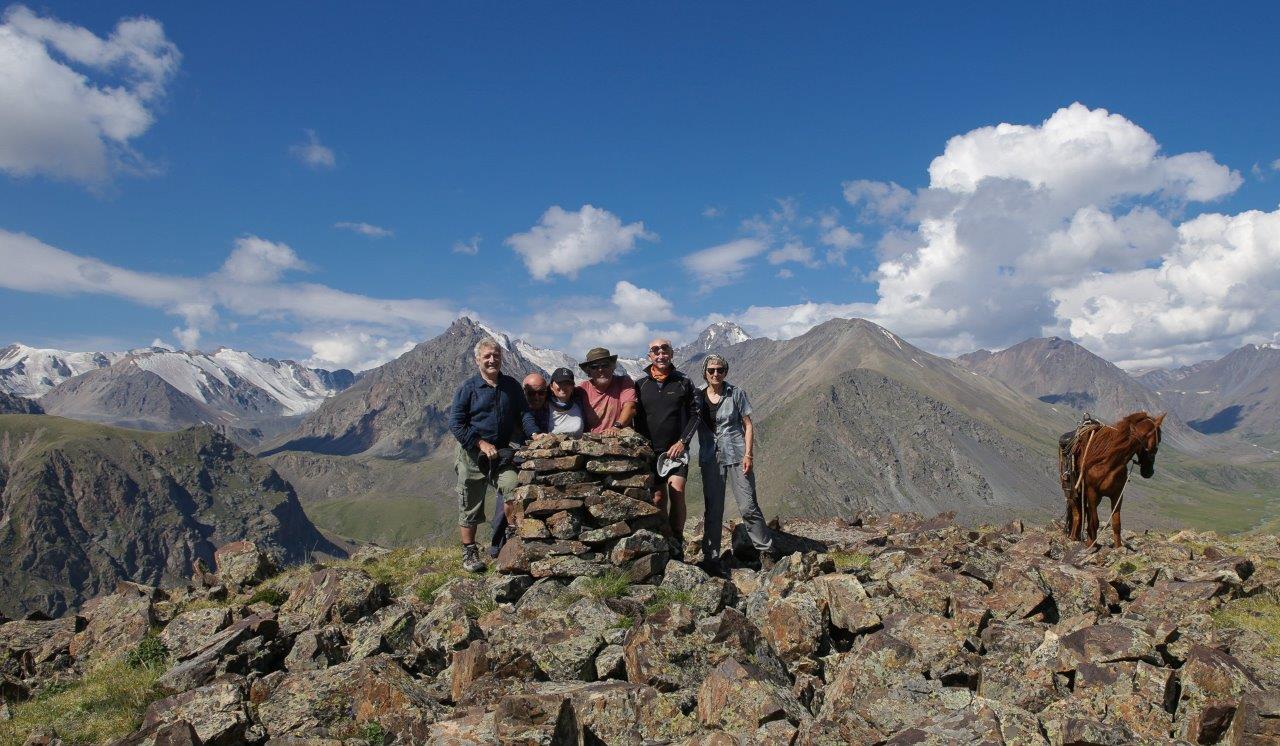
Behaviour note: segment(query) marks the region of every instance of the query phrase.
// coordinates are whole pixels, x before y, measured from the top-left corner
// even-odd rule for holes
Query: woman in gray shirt
[[[558,368],[552,374],[550,388],[552,396],[548,401],[552,423],[551,433],[557,434],[582,435],[584,427],[583,404],[581,392],[575,387],[575,378],[568,368]]]
[[[774,558],[773,538],[757,502],[755,475],[753,467],[753,428],[750,403],[745,392],[727,382],[728,362],[718,355],[710,355],[704,360],[703,375],[708,385],[700,389],[703,423],[699,430],[700,460],[705,506],[703,549],[705,569],[714,574],[721,574],[720,557],[725,488],[732,490],[753,545],[761,555],[762,568],[771,565]]]

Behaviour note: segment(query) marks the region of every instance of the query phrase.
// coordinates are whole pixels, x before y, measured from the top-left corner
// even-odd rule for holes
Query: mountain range
[[[262,359],[224,347],[209,354],[150,347],[123,353],[71,353],[16,344],[5,348],[0,358],[0,387],[13,394],[37,398],[46,413],[132,428],[163,431],[204,424],[213,425],[247,446],[289,427],[295,418],[315,409],[322,401],[354,383],[355,376],[348,370],[311,369],[289,360]]]
[[[34,612],[56,616],[92,596],[112,590],[121,579],[159,586],[187,582],[198,560],[213,568],[213,550],[231,541],[250,539],[280,562],[299,562],[314,552],[341,554],[341,549],[324,537],[302,510],[293,488],[268,466],[206,426],[173,433],[146,433],[44,415],[0,415],[0,567],[0,613],[15,618]]]
[[[1280,346],[1272,344],[1248,344],[1219,359],[1166,371],[1150,371],[1138,377],[1139,381],[1157,393],[1168,406],[1199,432],[1210,434],[1232,433],[1272,448],[1280,447],[1280,355]]]
[[[1245,444],[1236,436],[1262,432],[1275,418],[1266,383],[1280,370],[1275,349],[1249,346],[1212,363],[1135,377],[1073,342],[1056,338],[1031,339],[999,352],[982,350],[951,360],[926,353],[885,328],[861,319],[834,319],[788,341],[752,337],[732,322],[716,322],[676,352],[677,363],[693,374],[708,351],[729,359],[731,380],[749,392],[756,411],[762,501],[769,512],[848,515],[867,510],[955,511],[973,521],[1059,512],[1053,443],[1085,410],[1108,421],[1133,410],[1169,411],[1160,480],[1136,483],[1125,512],[1159,524],[1210,517],[1219,527],[1246,528],[1271,513],[1280,491],[1272,452]],[[192,422],[211,422],[255,450],[296,488],[301,501],[318,524],[352,537],[399,544],[452,530],[452,443],[444,420],[457,384],[474,373],[471,350],[481,337],[493,336],[505,350],[504,370],[515,377],[565,366],[578,373],[573,355],[535,345],[463,316],[438,336],[337,390],[352,377],[311,370],[315,382],[286,409],[289,391],[265,381],[246,354],[221,349],[210,356],[159,349],[127,354],[113,363],[62,382],[39,400],[50,413],[118,423],[161,429],[175,429]],[[294,363],[273,364],[268,382],[306,377]],[[1205,427],[1221,410],[1239,406],[1233,427]],[[242,429],[274,418],[287,424],[273,432]],[[1210,390],[1199,376],[1211,376],[1226,384]],[[694,469],[690,497],[697,503],[698,479]],[[280,412],[312,409],[285,421]]]

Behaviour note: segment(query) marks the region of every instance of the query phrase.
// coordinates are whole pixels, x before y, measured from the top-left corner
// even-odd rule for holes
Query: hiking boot
[[[463,559],[462,564],[464,569],[469,572],[480,573],[486,571],[486,565],[481,558],[476,544],[472,543],[463,545]]]
[[[685,557],[684,552],[683,542],[670,537],[667,541],[669,552],[669,558],[674,561],[684,562]]]
[[[783,555],[775,550],[769,550],[771,551],[761,552],[759,556],[760,566],[760,572],[765,573],[770,572]]]
[[[710,557],[702,561],[699,565],[707,574],[713,577],[724,577],[725,571],[723,565],[718,557]]]

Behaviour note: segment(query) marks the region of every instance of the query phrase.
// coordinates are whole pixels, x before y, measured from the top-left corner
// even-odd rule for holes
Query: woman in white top
[[[551,415],[553,434],[582,435],[584,428],[583,405],[581,391],[576,388],[573,373],[567,368],[558,368],[552,373],[550,386],[551,396],[548,401]]]

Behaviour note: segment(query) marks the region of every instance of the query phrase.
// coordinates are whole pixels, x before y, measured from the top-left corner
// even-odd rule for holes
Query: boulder
[[[257,709],[258,717],[272,739],[325,736],[333,730],[368,723],[377,723],[388,738],[407,743],[425,742],[429,736],[432,724],[441,719],[446,710],[432,698],[424,687],[413,679],[391,659],[384,655],[339,664],[323,670],[288,673]]]
[[[210,746],[231,746],[245,742],[244,734],[250,723],[242,682],[234,678],[228,678],[154,702],[147,709],[140,732],[158,734],[155,742],[159,743],[158,730],[185,721],[191,725],[200,743]],[[179,725],[178,733],[183,732]]]
[[[326,568],[314,572],[292,592],[280,611],[281,626],[290,633],[331,623],[351,622],[380,608],[388,602],[389,593],[385,585],[374,580],[363,570],[347,568]]]
[[[83,606],[79,614],[86,619],[84,628],[73,637],[69,649],[70,654],[81,661],[92,656],[100,658],[115,658],[123,656],[134,649],[150,630],[154,621],[151,598],[137,593],[114,593],[92,599]]]
[[[164,627],[159,636],[160,641],[171,656],[177,659],[189,658],[206,643],[208,639],[231,624],[232,617],[231,610],[226,607],[210,607],[185,612],[177,616]]]
[[[831,625],[851,633],[863,632],[874,628],[880,624],[880,617],[875,611],[863,586],[855,576],[846,574],[821,575],[813,580],[813,592],[827,608]]]
[[[1262,688],[1255,675],[1230,655],[1220,650],[1200,645],[1193,645],[1180,672],[1181,691],[1175,718],[1182,738],[1199,743],[1215,743],[1225,734],[1244,695],[1260,692]]]
[[[319,670],[343,661],[345,657],[343,647],[345,641],[338,627],[328,626],[317,630],[304,630],[295,637],[293,644],[284,662],[284,666],[287,671]]]
[[[773,680],[759,669],[749,664],[745,665],[733,658],[727,658],[707,675],[699,689],[697,704],[698,721],[706,727],[719,728],[732,733],[751,735],[762,725],[782,718],[795,726],[811,717],[787,685]]]
[[[363,618],[351,628],[347,636],[349,643],[347,656],[348,660],[370,657],[382,652],[400,655],[407,653],[412,645],[415,626],[415,617],[413,611],[407,606],[400,604],[392,604],[378,610],[371,615]]]
[[[222,584],[236,588],[243,588],[255,585],[274,574],[277,570],[275,562],[252,541],[242,540],[224,544],[215,551],[214,558],[217,574]]]

